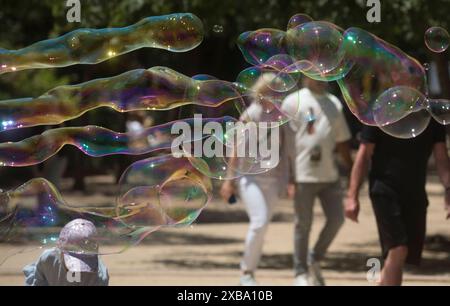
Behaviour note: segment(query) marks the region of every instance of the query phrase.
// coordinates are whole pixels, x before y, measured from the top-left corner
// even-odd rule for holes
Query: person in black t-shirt
[[[383,269],[381,273],[380,285],[401,285],[403,267],[405,263],[416,265],[420,263],[426,228],[426,211],[428,204],[427,195],[425,189],[427,165],[429,157],[433,153],[438,173],[445,190],[445,203],[448,220],[450,216],[450,165],[445,142],[445,128],[432,120],[426,130],[420,135],[412,139],[401,139],[390,136],[376,127],[364,126],[361,135],[361,142],[352,171],[349,188],[345,202],[345,211],[346,217],[358,223],[359,203],[359,190],[370,163],[369,184],[369,193],[376,219],[383,256],[385,260]]]

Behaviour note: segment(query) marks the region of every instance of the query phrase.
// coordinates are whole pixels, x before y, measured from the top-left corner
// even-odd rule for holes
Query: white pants
[[[261,258],[264,239],[264,237],[273,214],[274,207],[277,201],[278,186],[279,182],[274,177],[265,177],[261,179],[251,176],[244,176],[239,181],[240,196],[246,208],[250,221],[249,227],[245,243],[244,255],[241,264],[241,270],[249,272],[255,271]]]

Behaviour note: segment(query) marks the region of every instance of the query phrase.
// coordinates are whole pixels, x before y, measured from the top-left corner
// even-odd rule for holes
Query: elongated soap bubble
[[[450,100],[446,99],[428,99],[427,102],[427,109],[434,119],[441,124],[446,125],[450,124]]]
[[[85,154],[95,157],[99,157],[116,154],[137,155],[149,153],[158,150],[167,149],[171,149],[175,142],[173,141],[179,136],[177,131],[172,131],[172,126],[176,123],[183,123],[192,129],[198,120],[192,118],[167,123],[157,126],[148,128],[138,133],[117,133],[107,129],[95,126],[58,128],[45,131],[44,133],[14,143],[10,142],[0,144],[0,166],[5,166],[20,167],[38,164],[46,160],[55,154],[66,145],[71,145],[76,147]],[[236,121],[236,119],[229,117],[221,117],[223,118],[200,119],[200,125],[210,122],[216,122],[220,125],[232,121]],[[210,135],[196,134],[191,136],[207,137]],[[189,141],[195,141],[195,138],[189,138]]]
[[[376,125],[373,112],[374,104],[380,96],[389,89],[398,86],[403,86],[411,88],[424,94],[426,81],[425,76],[425,71],[421,65],[413,58],[409,56],[397,48],[368,32],[358,28],[350,28],[345,31],[343,44],[345,51],[347,57],[351,59],[353,66],[344,78],[338,80],[341,91],[349,108],[354,115],[362,122],[369,125]]]
[[[425,32],[425,36],[424,37],[426,46],[432,51],[437,53],[441,53],[447,50],[450,44],[450,36],[448,32],[444,28],[438,27],[431,27]]]
[[[140,242],[151,233],[163,227],[182,227],[192,224],[211,199],[212,193],[210,180],[194,169],[186,158],[175,158],[169,154],[135,162],[124,172],[119,187],[117,202],[97,207],[68,205],[53,184],[42,178],[33,179],[13,190],[0,193],[0,241],[8,251],[0,255],[0,264],[12,255],[44,247],[58,246],[59,232],[65,224],[75,219],[84,219],[90,221],[96,226],[97,232],[89,241],[90,246],[73,244],[68,251],[85,254],[113,254],[122,252]]]
[[[204,32],[201,20],[193,14],[187,13],[173,14],[146,18],[135,24],[127,27],[119,28],[93,29],[79,29],[56,38],[38,42],[22,49],[16,50],[10,50],[0,49],[0,74],[10,72],[30,69],[63,67],[78,64],[96,64],[117,56],[145,47],[163,49],[175,52],[183,52],[191,50],[199,45],[203,41]]]
[[[59,86],[36,98],[30,98],[0,101],[0,130],[4,130],[41,125],[58,124],[77,117],[90,110],[101,107],[108,107],[121,112],[126,112],[140,110],[167,110],[186,105],[192,104],[210,107],[217,107],[228,101],[233,101],[238,104],[242,104],[242,95],[232,83],[215,79],[193,79],[168,68],[164,67],[154,67],[147,70],[141,69],[133,70],[114,77],[98,79],[75,85]]]

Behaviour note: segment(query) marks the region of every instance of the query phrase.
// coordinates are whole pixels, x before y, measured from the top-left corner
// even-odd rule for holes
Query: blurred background
[[[430,90],[432,95],[444,98],[450,97],[450,79],[448,65],[448,50],[442,54],[432,53],[424,45],[423,34],[428,28],[436,25],[449,29],[450,0],[398,0],[382,1],[382,22],[369,24],[366,19],[366,0],[335,1],[331,0],[311,1],[269,0],[170,0],[96,0],[82,1],[81,23],[68,23],[66,19],[66,1],[44,0],[10,1],[2,1],[0,16],[2,27],[0,34],[0,48],[18,49],[44,39],[56,37],[73,30],[84,27],[98,28],[127,26],[149,16],[181,12],[195,13],[204,23],[205,39],[199,47],[187,53],[174,53],[162,50],[146,48],[109,60],[97,65],[77,65],[66,68],[31,70],[3,75],[0,79],[0,99],[37,96],[58,85],[78,83],[97,78],[113,76],[137,68],[149,68],[155,66],[166,66],[186,75],[209,74],[223,80],[234,81],[239,72],[248,67],[236,45],[237,36],[245,31],[261,28],[274,28],[285,29],[289,18],[296,13],[306,13],[316,20],[328,20],[345,29],[352,26],[366,29],[395,45],[421,62],[430,64]],[[86,191],[85,178],[91,175],[108,174],[118,177],[132,159],[123,155],[101,158],[89,158],[74,148],[66,147],[54,158],[38,166],[21,168],[0,168],[0,188],[5,189],[24,182],[38,173],[58,182],[60,175],[72,178],[71,189]],[[131,113],[122,114],[106,108],[91,111],[79,118],[66,122],[66,126],[98,125],[120,132],[126,132],[128,121],[140,120],[147,126],[177,119],[191,113],[187,107],[165,112],[144,113],[137,117]],[[16,141],[43,132],[47,127],[40,127],[15,130],[0,134],[0,141]],[[358,122],[347,110],[347,118],[355,136],[360,126]],[[230,102],[229,113],[233,114],[233,107]],[[333,93],[340,95],[336,87]]]

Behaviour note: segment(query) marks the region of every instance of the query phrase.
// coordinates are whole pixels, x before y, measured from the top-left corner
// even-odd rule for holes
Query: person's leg
[[[401,285],[402,281],[402,273],[405,262],[409,252],[408,245],[408,234],[407,227],[405,223],[405,211],[402,207],[401,200],[403,196],[382,182],[376,181],[371,183],[370,196],[376,220],[383,256],[385,260],[381,275],[380,285]]]
[[[344,221],[344,216],[342,198],[342,192],[338,181],[337,183],[326,184],[323,189],[320,190],[318,194],[323,211],[326,218],[326,222],[313,249],[311,256],[311,260],[317,262],[323,259],[327,250],[336,236]]]
[[[402,278],[404,265],[408,254],[408,246],[397,246],[392,248],[388,252],[388,254],[384,264],[384,266],[381,272],[381,276],[380,285],[387,286],[398,286],[402,284]]]
[[[308,273],[308,267],[307,263],[309,239],[313,215],[313,206],[316,195],[317,184],[311,183],[298,183],[296,186],[294,205],[295,215],[294,238],[294,271],[296,276]]]
[[[257,267],[262,253],[264,237],[270,221],[272,210],[269,202],[264,195],[263,191],[260,187],[254,180],[244,177],[239,181],[240,191],[240,196],[244,203],[249,217],[250,223],[245,243],[244,255],[241,264],[241,269],[244,274],[253,274]]]
[[[405,199],[402,203],[402,215],[406,226],[407,236],[408,255],[406,259],[406,264],[414,265],[417,266],[421,264],[422,254],[426,233],[426,226],[428,199],[427,201],[426,195],[417,195],[412,199]]]
[[[407,237],[406,241],[407,245],[401,245],[390,248],[382,270],[380,285],[394,286],[398,286],[402,284],[403,269],[405,264],[420,265],[422,251],[425,238],[426,226],[426,213],[428,202],[425,194],[418,194],[416,195],[410,195],[401,197],[400,203],[401,211],[401,218],[403,222]]]

